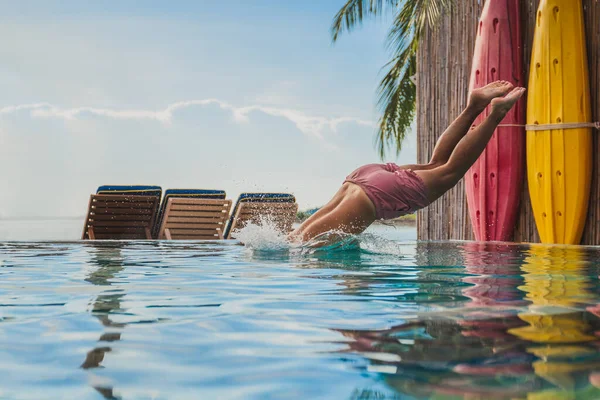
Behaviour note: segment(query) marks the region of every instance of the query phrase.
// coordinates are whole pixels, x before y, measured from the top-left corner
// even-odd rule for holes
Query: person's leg
[[[336,193],[330,201],[325,205],[318,210],[308,218],[295,230],[289,236],[297,236],[298,232],[303,231],[306,227],[335,209],[343,199],[346,191],[344,184]]]
[[[431,169],[421,166],[415,166],[414,170],[423,180],[428,191],[428,196],[432,202],[430,193],[434,193],[438,197],[459,181],[459,177],[454,184],[437,195],[437,187],[446,187],[454,176],[448,172],[447,166],[454,157],[455,147],[461,146],[463,141],[472,136],[478,136],[477,132],[483,129],[484,133],[489,129],[490,117],[494,114],[496,119],[503,108],[499,102],[492,113],[481,126],[473,130],[466,135],[478,114],[474,110],[483,111],[491,100],[501,96],[513,86],[507,82],[497,82],[472,92],[471,96],[470,107],[455,121],[438,142],[432,158],[435,168]],[[376,220],[375,208],[372,202],[359,186],[346,182],[330,202],[306,221],[288,237],[292,240],[305,242],[325,232],[333,230],[339,230],[352,234],[357,234],[362,232]],[[471,164],[475,162],[485,147],[497,125],[512,106],[513,102],[492,129],[483,146]],[[441,160],[447,157],[446,162],[440,166]],[[508,95],[502,102],[510,102]]]
[[[289,236],[291,240],[305,242],[323,233],[330,231],[342,231],[349,234],[358,234],[362,232],[376,220],[375,208],[372,202],[361,188],[357,185],[346,182],[339,191],[340,197],[333,208],[306,222]],[[329,203],[333,204],[333,200]]]
[[[415,170],[415,172],[423,181],[427,190],[428,200],[432,202],[456,185],[462,178],[479,157],[484,150],[497,127],[509,111],[525,92],[525,88],[516,88],[505,97],[493,99],[491,103],[492,107],[491,111],[487,118],[476,128],[468,132],[465,136],[456,146],[447,163],[437,168],[426,170]]]
[[[513,88],[512,84],[506,81],[496,81],[481,88],[475,89],[470,93],[467,107],[453,122],[440,137],[435,145],[431,159],[428,164],[406,165],[400,167],[401,169],[422,170],[434,169],[447,162],[456,146],[471,128],[477,117],[483,112],[493,99],[504,96]]]

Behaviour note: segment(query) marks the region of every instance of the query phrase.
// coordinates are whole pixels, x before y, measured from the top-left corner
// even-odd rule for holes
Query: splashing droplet
[[[243,243],[248,249],[259,251],[279,251],[286,250],[292,247],[290,242],[289,242],[286,234],[279,230],[275,223],[270,216],[266,215],[260,217],[260,220],[256,223],[250,222],[244,227],[235,232],[236,239]]]

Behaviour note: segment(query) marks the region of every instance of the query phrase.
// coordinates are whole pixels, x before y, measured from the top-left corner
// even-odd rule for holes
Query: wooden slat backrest
[[[165,212],[159,232],[158,239],[177,240],[213,240],[222,239],[226,221],[228,219],[231,206],[231,200],[222,199],[178,198],[173,197],[168,200]]]
[[[82,239],[122,239],[126,240],[141,239],[152,239],[151,233],[158,209],[158,196],[141,196],[127,195],[97,194],[91,195],[83,233]]]
[[[227,239],[235,237],[235,231],[244,228],[250,221],[254,224],[260,224],[266,219],[270,221],[282,232],[287,233],[291,231],[293,223],[295,220],[298,207],[298,203],[280,202],[244,202],[239,205],[230,227]]]

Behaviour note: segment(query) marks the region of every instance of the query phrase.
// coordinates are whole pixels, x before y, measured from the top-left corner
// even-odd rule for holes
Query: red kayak
[[[481,241],[510,241],[514,231],[525,173],[525,132],[523,127],[513,126],[499,126],[482,155],[465,176],[467,198],[471,220],[476,240]],[[506,80],[517,86],[524,86],[519,0],[487,0],[479,23],[471,74],[470,90],[484,86],[496,80]],[[520,100],[500,125],[523,125],[525,121],[525,110],[524,101]],[[475,125],[480,124],[489,112],[489,108],[477,118]]]

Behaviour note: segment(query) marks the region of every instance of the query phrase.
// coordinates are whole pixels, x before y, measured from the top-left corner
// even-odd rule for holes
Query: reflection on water
[[[126,324],[114,322],[111,318],[111,314],[120,311],[121,300],[125,293],[119,290],[114,292],[109,289],[97,296],[93,301],[90,313],[97,318],[103,327],[104,331],[98,340],[98,345],[88,352],[81,368],[88,369],[99,368],[106,354],[112,350],[110,343],[121,340],[121,333]],[[94,285],[105,286],[110,286],[112,281],[117,274],[123,271],[124,267],[119,244],[112,247],[95,249],[91,254],[91,262],[99,267],[91,271],[84,280]],[[105,399],[115,399],[112,386],[104,386],[101,382],[91,384]]]
[[[573,392],[577,386],[577,381],[581,372],[589,372],[600,367],[600,358],[593,343],[596,339],[592,325],[597,325],[597,319],[585,310],[585,305],[594,301],[593,289],[595,285],[589,277],[593,271],[584,251],[575,247],[559,247],[531,246],[528,252],[528,256],[522,268],[525,282],[521,289],[526,293],[526,298],[532,302],[529,308],[519,314],[519,318],[526,322],[527,326],[511,330],[511,333],[532,342],[526,351],[538,357],[533,366],[536,375],[553,384],[556,388],[537,393],[541,396],[556,396],[563,392]]]
[[[349,340],[346,352],[361,354],[371,360],[367,370],[381,372],[389,385],[400,393],[420,398],[512,398],[547,399],[600,398],[600,359],[598,336],[600,328],[597,288],[597,249],[533,245],[529,247],[501,244],[463,243],[424,243],[417,245],[416,262],[423,267],[420,277],[444,276],[457,289],[455,276],[461,276],[460,281],[471,285],[459,290],[468,300],[462,304],[445,302],[443,311],[420,313],[414,319],[387,329],[371,330],[338,330]]]
[[[301,254],[294,252],[253,252],[233,242],[219,243],[156,242],[0,243],[0,399],[68,398],[88,399],[171,398],[265,399],[270,398],[377,399],[600,399],[600,303],[598,293],[598,249],[581,247],[466,243],[431,243],[393,242],[366,235],[358,247]]]

